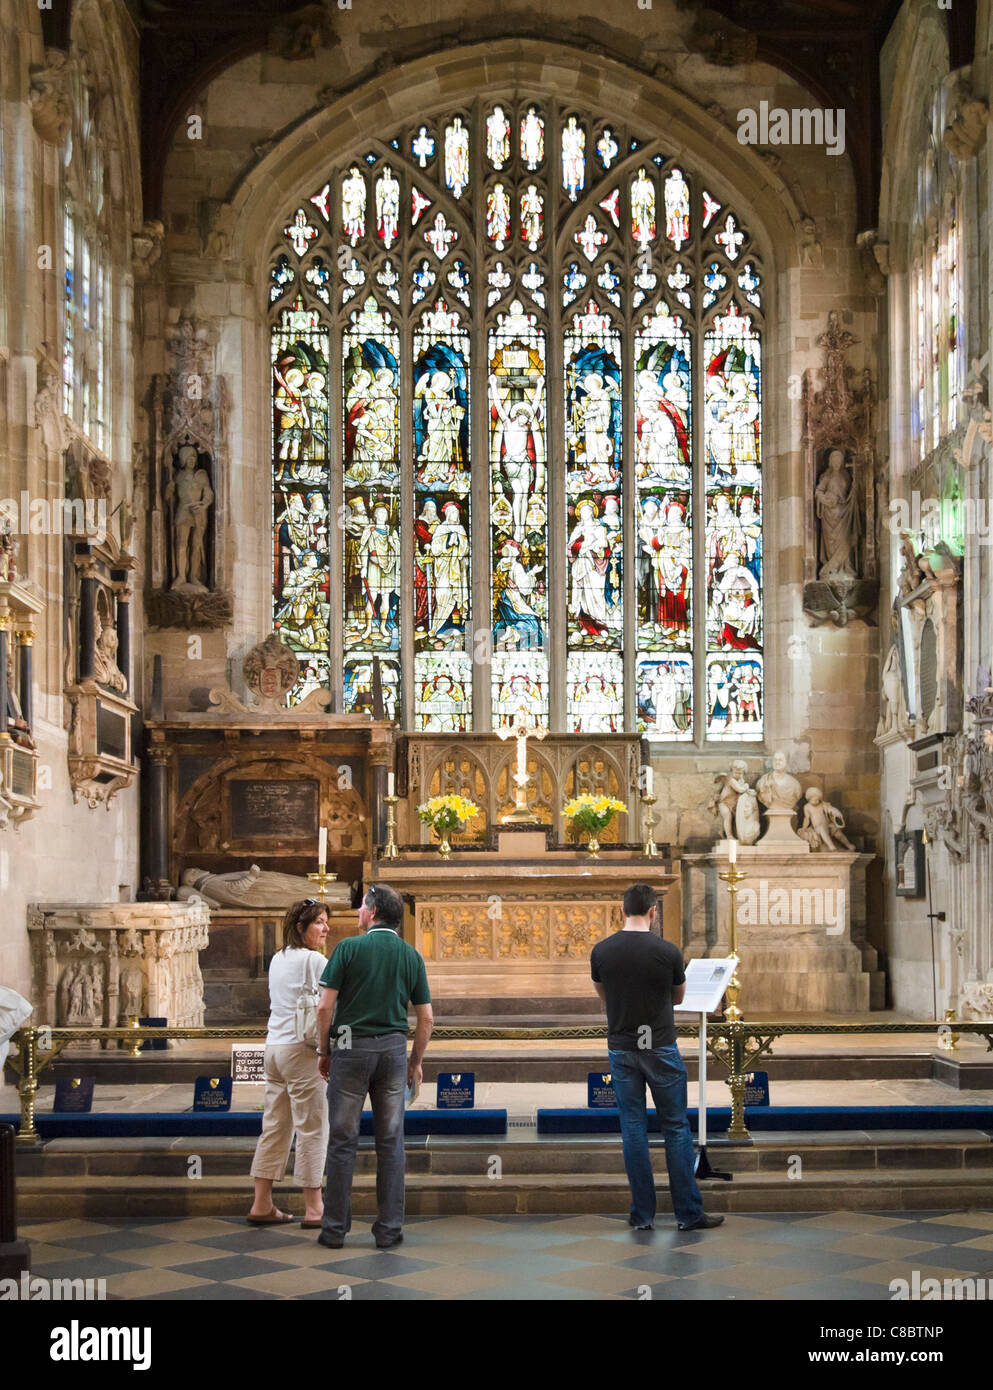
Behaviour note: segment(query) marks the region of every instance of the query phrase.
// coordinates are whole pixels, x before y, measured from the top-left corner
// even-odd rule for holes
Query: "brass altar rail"
[[[805,1035],[857,1036],[861,1034],[906,1035],[939,1032],[971,1033],[985,1038],[988,1050],[993,1052],[993,1020],[962,1021],[795,1023],[724,1021],[708,1022],[708,1053],[727,1069],[732,1112],[726,1138],[738,1142],[751,1142],[744,1120],[744,1100],[747,1076],[758,1056],[771,1056],[772,1045],[779,1037]],[[64,1028],[27,1026],[12,1035],[17,1054],[9,1059],[19,1078],[20,1122],[17,1142],[20,1147],[37,1146],[41,1141],[35,1125],[35,1103],[39,1075],[72,1042],[126,1042],[131,1056],[138,1056],[140,1041],[162,1039],[201,1040],[257,1040],[266,1037],[266,1027],[164,1027]],[[432,1033],[433,1040],[484,1041],[556,1041],[606,1039],[606,1025],[602,1024],[534,1027],[463,1026],[439,1024]],[[698,1025],[678,1024],[675,1030],[680,1037],[697,1037]]]

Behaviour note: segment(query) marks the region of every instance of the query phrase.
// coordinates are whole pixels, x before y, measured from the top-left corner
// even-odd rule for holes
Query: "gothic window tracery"
[[[272,324],[275,624],[301,658],[296,700],[338,671],[346,710],[371,710],[376,667],[387,712],[416,730],[456,732],[508,726],[522,707],[540,725],[590,733],[639,730],[654,738],[684,742],[761,739],[763,733],[761,367],[763,291],[762,259],[732,201],[641,130],[545,99],[508,93],[423,120],[329,166],[318,192],[306,188],[285,212],[265,288]]]

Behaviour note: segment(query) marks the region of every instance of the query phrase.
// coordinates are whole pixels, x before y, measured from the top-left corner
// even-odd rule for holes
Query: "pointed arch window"
[[[528,93],[507,92],[392,130],[329,165],[318,189],[302,189],[281,220],[265,289],[272,333],[275,623],[301,660],[294,700],[319,684],[342,690],[346,710],[371,710],[377,669],[386,709],[411,730],[459,731],[506,727],[522,707],[542,726],[585,733],[633,731],[680,744],[759,740],[763,737],[761,376],[764,296],[761,254],[727,189],[709,185],[646,131]]]

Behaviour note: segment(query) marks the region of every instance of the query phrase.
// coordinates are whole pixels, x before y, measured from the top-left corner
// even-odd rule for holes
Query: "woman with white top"
[[[318,983],[328,962],[321,949],[329,929],[326,905],[309,899],[293,904],[284,917],[282,949],[274,954],[268,972],[270,1011],[264,1058],[265,1086],[262,1128],[251,1170],[256,1195],[247,1222],[258,1226],[290,1223],[296,1218],[277,1209],[273,1202],[273,1183],[283,1178],[292,1138],[296,1132],[295,1178],[304,1191],[305,1213],[301,1227],[315,1229],[321,1226],[323,1207],[321,1184],[328,1140],[328,1116],[324,1083],[318,1071],[316,1041],[300,1040],[301,1019],[317,1020],[314,1013]],[[298,1003],[303,996],[308,1009]]]

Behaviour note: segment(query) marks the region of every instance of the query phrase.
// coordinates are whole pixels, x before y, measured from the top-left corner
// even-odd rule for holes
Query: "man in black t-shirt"
[[[652,931],[658,916],[657,895],[649,885],[637,884],[626,890],[623,901],[624,928],[595,945],[591,954],[591,974],[597,994],[605,1005],[608,1025],[608,1053],[621,1124],[623,1156],[631,1193],[630,1224],[640,1230],[652,1229],[656,1210],[656,1195],[647,1136],[645,1084],[651,1089],[665,1141],[666,1162],[674,1210],[680,1230],[708,1229],[723,1223],[723,1217],[705,1215],[694,1175],[694,1148],[687,1117],[686,1071],[676,1044],[673,1004],[681,1003],[685,993],[685,974],[680,949]]]

